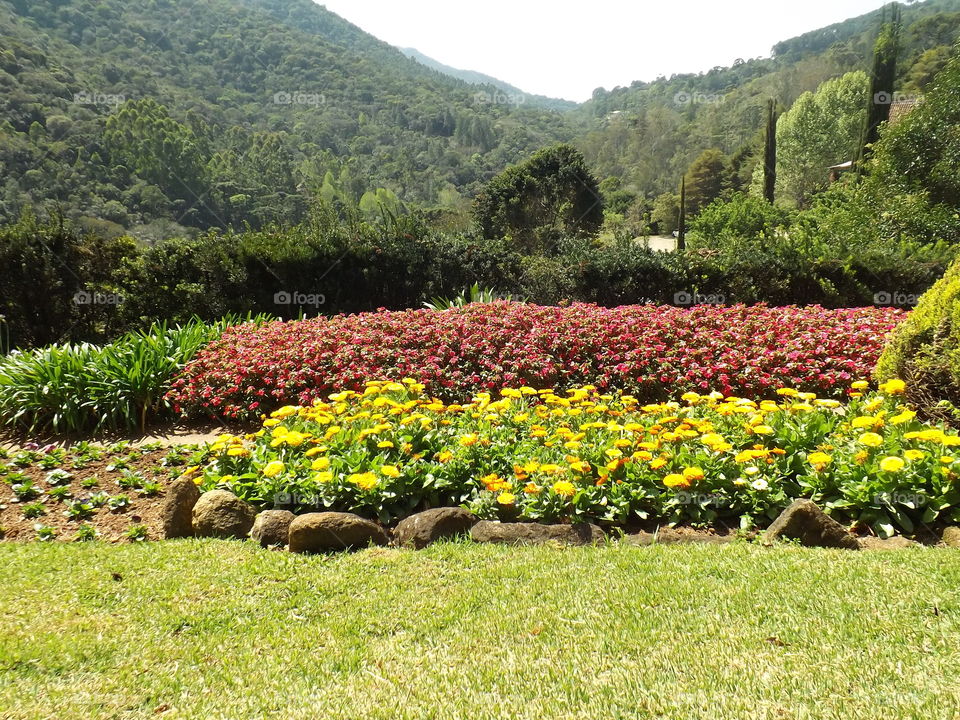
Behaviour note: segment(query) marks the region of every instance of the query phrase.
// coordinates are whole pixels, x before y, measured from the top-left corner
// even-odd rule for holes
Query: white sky
[[[738,58],[768,57],[774,43],[881,7],[885,0],[720,0],[704,1],[682,0],[580,0],[484,0],[462,3],[455,0],[316,0],[320,4],[389,44],[414,48],[449,66],[486,73],[528,92],[578,101],[587,100],[595,88],[628,85],[635,80],[652,80],[661,75],[706,71],[717,65],[730,65]]]

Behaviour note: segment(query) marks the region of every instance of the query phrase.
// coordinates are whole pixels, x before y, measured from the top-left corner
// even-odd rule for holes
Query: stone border
[[[299,553],[326,553],[378,545],[421,549],[439,540],[467,536],[474,542],[519,545],[539,545],[553,543],[575,546],[600,545],[613,538],[598,526],[590,524],[554,524],[484,521],[460,507],[435,508],[406,517],[391,531],[374,522],[351,513],[335,512],[309,513],[297,516],[287,510],[267,510],[256,514],[254,507],[226,490],[214,490],[201,495],[190,479],[174,482],[165,502],[163,515],[165,538],[189,537],[250,538],[265,548],[287,549]],[[857,550],[895,550],[920,547],[916,541],[897,536],[888,539],[855,537],[810,500],[796,500],[763,533],[744,536],[744,540],[760,540],[765,547],[783,541],[795,542],[802,546]],[[680,544],[729,544],[739,536],[665,528],[654,533],[642,532],[620,536],[622,544],[637,546]],[[960,527],[949,527],[943,532],[942,545],[960,548]]]

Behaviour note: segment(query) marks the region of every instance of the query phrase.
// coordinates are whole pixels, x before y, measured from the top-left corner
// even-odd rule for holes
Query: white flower
[[[751,482],[751,486],[754,490],[761,491],[767,490],[769,488],[769,484],[767,480],[762,478],[760,478]]]
[[[749,476],[753,476],[759,473],[761,471],[755,466],[750,466],[745,468],[744,472]]]
[[[747,480],[743,478],[739,478],[735,480],[734,480],[733,484],[736,486],[740,487],[745,486],[749,483],[748,482]]]

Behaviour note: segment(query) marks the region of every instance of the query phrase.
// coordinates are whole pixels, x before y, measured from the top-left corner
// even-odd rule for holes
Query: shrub
[[[424,394],[424,386],[407,379],[402,383],[371,381],[358,392],[345,391],[306,407],[283,407],[265,421],[263,431],[243,438],[224,434],[209,448],[213,461],[205,466],[200,481],[205,490],[222,486],[259,505],[360,512],[385,522],[428,505],[466,504],[480,516],[507,519],[597,521],[622,525],[640,521],[726,524],[747,528],[766,525],[793,499],[807,496],[838,516],[886,537],[897,529],[910,533],[919,525],[960,520],[960,496],[953,487],[960,474],[959,437],[919,423],[901,401],[902,383],[892,382],[864,398],[847,383],[842,390],[851,392],[850,405],[779,387],[774,402],[690,393],[675,401],[644,405],[636,397],[581,387],[562,394],[525,387],[481,394],[465,404],[445,404]]]
[[[608,309],[590,305],[547,307],[515,303],[490,303],[443,311],[382,312],[231,328],[198,355],[173,384],[170,399],[185,414],[234,418],[252,416],[280,405],[308,403],[331,391],[359,389],[369,377],[413,378],[425,384],[429,392],[448,399],[467,398],[480,391],[504,387],[567,388],[586,384],[633,393],[644,399],[662,399],[687,389],[763,397],[785,382],[807,390],[838,395],[853,378],[870,375],[888,333],[904,315],[893,309],[826,310],[820,307],[698,306],[691,309],[646,305]]]
[[[880,357],[875,374],[881,380],[897,377],[908,378],[912,399],[929,413],[953,415],[953,421],[960,421],[960,331],[960,261],[959,259],[932,288],[922,296],[916,308],[894,334]]]

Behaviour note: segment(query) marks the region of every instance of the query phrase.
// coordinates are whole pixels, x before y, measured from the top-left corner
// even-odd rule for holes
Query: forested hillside
[[[643,233],[657,213],[673,215],[681,175],[701,169],[718,175],[727,191],[748,187],[755,172],[768,99],[785,111],[805,92],[853,70],[867,70],[882,10],[777,44],[771,58],[748,60],[697,75],[680,75],[595,93],[592,100],[568,111],[560,101],[514,102],[495,87],[471,84],[425,66],[308,0],[0,0],[0,221],[14,220],[28,207],[44,215],[59,212],[104,235],[128,233],[147,241],[200,229],[299,223],[317,199],[373,217],[415,207],[429,209],[442,228],[466,228],[473,199],[493,176],[545,146],[564,141],[578,146],[601,185],[609,209],[623,219],[623,233]],[[904,48],[897,91],[918,93],[943,66],[960,27],[960,0],[930,0],[903,7]]]
[[[477,88],[428,69],[308,0],[158,0],[130,3],[119,0],[17,0],[0,4],[0,217],[13,218],[26,206],[62,206],[69,215],[101,219],[101,229],[140,227],[145,235],[170,232],[164,223],[201,227],[299,220],[314,196],[376,210],[373,194],[380,187],[379,199],[456,208],[497,170],[568,134],[560,115],[530,107],[478,101]]]

